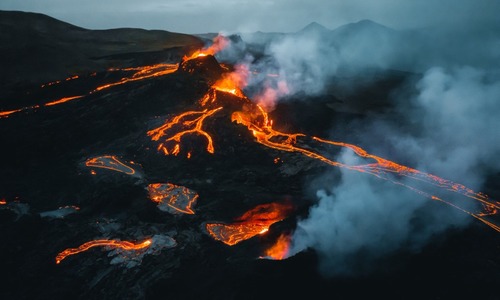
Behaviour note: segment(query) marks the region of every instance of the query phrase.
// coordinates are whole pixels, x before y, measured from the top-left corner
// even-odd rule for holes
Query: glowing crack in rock
[[[55,259],[57,264],[69,256],[77,254],[88,250],[95,247],[104,247],[109,250],[115,248],[119,248],[125,251],[135,251],[143,249],[149,247],[152,243],[152,239],[147,239],[142,242],[135,244],[131,242],[127,241],[103,239],[99,239],[97,240],[93,240],[85,243],[76,248],[69,248],[61,252],[57,255]]]
[[[89,167],[101,168],[115,171],[127,174],[128,175],[137,175],[136,170],[118,160],[117,156],[105,155],[106,156],[101,156],[87,159],[85,163],[86,166]]]
[[[231,246],[253,237],[257,235],[266,233],[271,225],[284,219],[288,216],[292,209],[292,206],[288,204],[273,203],[259,205],[248,211],[234,221],[236,222],[230,224],[218,223],[207,223],[205,227],[211,237],[224,243]]]
[[[183,213],[186,214],[194,214],[193,207],[194,207],[199,196],[196,192],[185,187],[176,185],[169,183],[155,183],[153,184],[149,184],[147,188],[149,196],[152,201],[157,203],[158,208],[163,211],[175,214]]]

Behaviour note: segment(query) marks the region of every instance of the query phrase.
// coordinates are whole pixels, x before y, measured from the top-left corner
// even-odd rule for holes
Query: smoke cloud
[[[249,85],[248,90],[253,97],[262,85],[276,87],[279,80],[287,83],[287,95],[302,94],[309,96],[319,95],[329,90],[331,81],[338,77],[348,77],[365,73],[370,70],[397,70],[421,74],[432,68],[455,69],[465,66],[490,72],[500,69],[500,37],[497,33],[500,25],[490,23],[488,29],[459,24],[449,27],[437,27],[409,30],[396,30],[368,20],[363,20],[330,30],[316,23],[312,23],[300,31],[288,34],[278,33],[241,33],[241,39],[233,41],[231,48],[218,55],[222,60],[239,61],[243,59],[252,65],[250,69],[257,71]],[[351,82],[349,88],[357,89],[357,82]],[[271,78],[267,74],[279,75]]]
[[[396,251],[417,251],[434,235],[442,232],[451,226],[463,226],[470,221],[469,216],[457,211],[431,203],[426,199],[409,190],[366,174],[341,169],[341,183],[317,191],[318,203],[311,208],[307,218],[299,221],[292,239],[293,243],[291,254],[310,248],[317,252],[320,263],[320,270],[325,276],[345,275],[356,276],[371,272],[378,266],[377,261]],[[343,163],[351,162],[354,158],[350,152],[344,152],[339,159]]]
[[[377,155],[391,159],[391,153],[398,153],[398,158],[419,170],[461,183],[477,191],[482,191],[487,175],[499,171],[500,140],[497,131],[500,126],[498,98],[500,100],[500,73],[469,67],[448,69],[436,67],[428,69],[415,85],[416,95],[408,99],[397,99],[399,104],[395,109],[395,116],[378,115],[361,124],[356,124],[355,135],[360,135],[359,141]],[[293,237],[293,253],[308,249],[314,249],[320,257],[320,269],[326,275],[356,275],[373,270],[380,260],[398,251],[417,251],[450,228],[461,228],[474,219],[467,214],[446,205],[432,201],[404,188],[368,175],[342,169],[340,184],[322,182],[322,188],[318,188],[316,195],[318,202],[310,209],[308,217],[299,221]],[[354,159],[352,152],[344,151],[337,159],[342,162],[352,164]],[[476,205],[472,199],[467,199],[466,208],[473,211]],[[460,198],[460,195],[449,193],[443,197]],[[406,178],[404,184],[415,185]]]
[[[497,131],[500,126],[500,36],[490,31],[456,24],[452,27],[438,27],[416,30],[398,31],[370,21],[361,21],[330,30],[314,23],[300,31],[289,34],[245,34],[221,57],[235,61],[244,60],[252,71],[246,93],[269,110],[273,109],[277,102],[289,99],[311,99],[318,95],[343,92],[332,88],[332,82],[340,78],[363,78],[362,82],[350,81],[343,88],[352,92],[376,79],[370,77],[375,69],[379,75],[392,70],[404,71],[413,74],[412,79],[393,91],[391,113],[372,113],[361,121],[353,121],[349,126],[355,143],[376,155],[461,184],[478,192],[483,190],[487,176],[500,171],[500,139]],[[475,219],[463,212],[441,202],[434,201],[404,187],[406,185],[420,189],[420,183],[408,178],[399,179],[400,185],[367,174],[340,168],[340,175],[323,174],[308,184],[317,202],[310,208],[308,216],[298,221],[292,240],[291,255],[312,248],[320,259],[320,270],[327,276],[363,274],[375,270],[380,262],[396,253],[420,251],[422,247],[446,234],[449,229],[463,228]],[[432,193],[469,211],[481,210],[479,203],[462,195],[437,189]],[[351,150],[347,149],[336,157],[337,161],[350,165],[365,164]]]
[[[282,35],[244,35],[238,50],[246,53],[259,44],[265,55],[245,56],[251,70],[257,70],[248,85],[252,97],[272,109],[277,101],[286,101],[289,95],[307,100],[311,96],[333,92],[329,84],[337,78],[369,73],[375,69],[382,73],[389,70],[412,72],[419,79],[408,83],[394,92],[393,107],[390,114],[379,113],[349,125],[358,144],[374,154],[464,185],[478,192],[482,190],[488,174],[500,171],[500,142],[497,131],[500,126],[500,104],[500,40],[498,36],[459,27],[412,31],[396,31],[368,20],[344,26],[333,31],[314,24],[297,33]],[[393,254],[403,252],[415,252],[444,234],[451,228],[462,228],[475,219],[466,213],[440,202],[434,201],[404,187],[371,175],[341,168],[338,182],[331,181],[331,174],[324,174],[310,183],[310,189],[314,191],[317,202],[310,209],[308,216],[298,221],[292,240],[291,255],[311,248],[318,254],[321,272],[327,276],[359,275],[376,270],[379,263]],[[436,189],[433,193],[470,211],[480,209],[478,203],[461,195]],[[352,151],[346,149],[336,159],[350,165],[362,164]],[[345,88],[354,91],[361,85],[375,79],[366,74],[364,82],[351,82]],[[419,183],[406,177],[399,183],[419,188]],[[469,46],[472,40],[475,47]]]

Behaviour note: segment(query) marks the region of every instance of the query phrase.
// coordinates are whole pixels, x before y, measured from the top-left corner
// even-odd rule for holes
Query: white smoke
[[[327,82],[326,79],[336,73],[338,67],[339,59],[335,49],[326,43],[321,42],[321,35],[313,34],[290,36],[270,44],[269,51],[279,67],[279,74],[287,83],[290,88],[290,94],[301,92],[311,95],[319,94],[323,91]]]
[[[447,71],[441,68],[430,68],[416,85],[418,93],[413,99],[399,99],[404,105],[397,106],[398,124],[388,121],[379,121],[385,116],[379,116],[366,124],[360,124],[357,134],[362,134],[361,140],[368,145],[374,145],[378,155],[390,159],[390,152],[398,152],[401,159],[414,162],[416,168],[465,185],[477,191],[481,191],[487,175],[500,170],[500,137],[498,133],[500,108],[500,83],[498,74],[467,67]],[[442,203],[436,203],[401,186],[393,184],[370,175],[342,169],[340,184],[325,186],[317,192],[318,203],[311,208],[307,218],[299,221],[293,237],[293,254],[308,248],[314,249],[320,257],[320,268],[326,275],[345,274],[356,274],[370,270],[378,260],[397,251],[408,251],[417,250],[447,229],[468,224],[473,218],[467,214]],[[349,163],[353,161],[352,152],[345,151],[338,157],[339,161]],[[405,133],[398,128],[405,122],[415,130]],[[407,179],[402,183],[416,184]],[[470,199],[470,208],[474,207],[474,201]],[[447,197],[461,197],[457,193]],[[380,140],[389,144],[381,145]]]
[[[311,208],[307,218],[299,221],[295,232],[292,238],[293,246],[289,253],[293,254],[309,248],[313,249],[318,253],[322,273],[328,276],[339,275],[359,275],[373,270],[373,264],[379,259],[398,250],[417,251],[432,236],[441,232],[452,226],[462,226],[470,220],[468,216],[447,207],[440,207],[415,193],[405,188],[363,173],[354,172],[346,169],[341,169],[342,178],[340,184],[317,192],[318,203]],[[351,152],[344,151],[339,160],[347,163],[353,159]]]
[[[341,28],[333,32],[320,29],[293,34],[257,37],[264,41],[264,56],[253,55],[249,67],[259,71],[248,87],[267,87],[254,93],[253,98],[259,99],[259,95],[269,95],[273,101],[280,101],[281,96],[298,94],[312,96],[329,91],[331,81],[337,76],[368,74],[371,69],[387,70],[392,69],[407,71],[421,78],[411,85],[411,91],[399,91],[399,96],[394,99],[391,114],[376,114],[362,122],[350,124],[351,135],[357,137],[357,143],[371,153],[467,186],[477,192],[482,191],[487,175],[500,171],[500,136],[498,132],[500,125],[500,37],[488,33],[478,34],[477,30],[448,29],[399,32],[367,21]],[[317,203],[311,207],[307,217],[299,221],[292,237],[291,255],[310,248],[318,253],[321,271],[326,275],[349,274],[353,275],[371,271],[384,259],[399,251],[417,251],[452,228],[462,228],[475,219],[466,213],[440,202],[433,201],[400,185],[366,174],[340,168],[341,182],[327,181],[331,174],[326,174],[315,181]],[[462,207],[468,210],[477,209],[477,203],[473,200],[451,192],[444,196],[463,198]],[[277,79],[265,77],[268,73],[279,74],[278,78],[286,82],[286,89],[273,93],[268,90],[279,85]],[[343,151],[336,159],[349,165],[355,158],[351,151]],[[347,88],[354,91],[365,82],[351,82]],[[411,186],[419,185],[407,177],[402,183]]]
[[[266,80],[272,83],[267,86],[275,86],[274,80],[287,81],[288,95],[301,94],[308,96],[315,96],[327,91],[333,78],[358,75],[374,69],[381,70],[397,70],[410,72],[423,73],[434,67],[450,69],[462,66],[469,66],[483,70],[492,71],[500,69],[500,36],[494,33],[500,26],[496,25],[487,30],[473,26],[455,26],[451,28],[432,28],[405,30],[395,30],[368,20],[364,20],[331,30],[318,25],[293,33],[284,34],[270,33],[241,34],[242,39],[232,45],[232,49],[220,54],[222,60],[235,61],[242,58],[243,53],[252,53],[251,68],[258,71],[248,87],[258,89]],[[264,77],[270,73],[279,75],[276,79]],[[357,83],[351,81],[351,88],[356,89]]]

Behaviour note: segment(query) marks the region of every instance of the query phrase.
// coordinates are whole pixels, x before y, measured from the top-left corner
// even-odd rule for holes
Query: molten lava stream
[[[63,97],[63,98],[49,102],[43,105],[46,106],[51,106],[56,105],[67,102],[72,100],[77,99],[84,97],[85,96],[81,95],[79,96]]]
[[[231,117],[231,121],[244,125],[253,135],[258,143],[276,150],[299,153],[312,159],[320,161],[329,165],[369,174],[405,187],[421,195],[431,199],[440,201],[458,209],[474,217],[500,232],[500,227],[484,219],[484,217],[496,213],[500,207],[499,203],[491,200],[485,194],[476,192],[460,184],[423,172],[396,163],[371,154],[362,148],[348,143],[332,141],[316,137],[309,137],[300,133],[289,134],[275,130],[267,112],[259,105],[255,104],[241,92],[247,81],[248,69],[244,68],[237,68],[234,72],[223,74],[222,78],[214,84],[206,95],[200,99],[199,104],[205,110],[185,112],[173,118],[173,120],[156,129],[149,131],[148,135],[156,142],[165,136],[165,141],[159,144],[158,149],[166,154],[178,155],[182,136],[189,134],[196,134],[204,136],[208,140],[207,151],[212,154],[214,151],[211,135],[202,129],[203,123],[206,119],[222,108],[222,106],[209,110],[205,107],[217,106],[219,101],[214,90],[231,94],[240,98],[244,103],[245,111],[234,111]],[[398,177],[406,177],[419,183],[423,182],[437,188],[457,193],[480,202],[484,208],[480,213],[473,213],[455,204],[407,183],[403,183]],[[320,152],[326,146],[335,146],[352,150],[357,156],[374,161],[363,165],[348,165],[329,158]],[[238,240],[237,236],[242,224],[233,226],[221,225],[217,228],[225,228],[218,237],[231,243]],[[188,57],[184,57],[184,61],[208,54],[213,54],[224,47],[227,41],[222,38],[215,40],[213,45]],[[320,147],[312,147],[306,143],[307,147],[298,145],[298,138],[307,138],[319,143]],[[176,142],[169,151],[166,142]],[[227,233],[229,238],[223,237]]]
[[[101,246],[101,247],[120,248],[124,250],[128,250],[130,251],[143,249],[149,247],[151,244],[151,239],[148,239],[140,243],[135,244],[129,241],[111,240],[101,239],[103,240],[95,240],[87,242],[83,244],[76,248],[69,248],[59,253],[56,257],[56,263],[58,264],[67,257],[71,255],[77,254],[88,250],[91,248]]]
[[[130,82],[142,80],[150,78],[163,76],[177,71],[178,64],[157,64],[157,65],[137,67],[136,68],[120,69],[111,69],[111,71],[119,70],[122,71],[137,71],[129,77],[124,77],[119,81],[106,84],[102,85],[98,87],[90,93],[98,92],[111,87],[124,84]]]
[[[52,106],[62,104],[74,100],[79,99],[91,94],[116,86],[131,82],[168,75],[178,70],[178,64],[168,64],[164,63],[164,64],[149,65],[145,66],[121,69],[110,69],[107,71],[112,72],[120,71],[123,72],[133,72],[132,76],[123,77],[118,81],[109,83],[99,86],[85,94],[74,96],[67,96],[44,103],[43,106]],[[13,114],[30,109],[39,108],[38,104],[33,106],[25,107],[7,111],[0,111],[0,118],[5,118]],[[65,80],[60,80],[41,85],[42,88],[81,78],[78,76],[67,77]]]
[[[6,111],[0,111],[0,118],[5,118],[9,117],[9,115],[19,112],[24,110],[24,108],[20,108],[22,109],[18,109]]]
[[[202,129],[205,119],[211,116],[223,108],[219,107],[211,110],[195,111],[188,111],[177,116],[160,127],[147,132],[148,136],[151,136],[153,141],[157,141],[166,136],[163,142],[159,143],[158,150],[163,152],[166,156],[171,154],[176,155],[180,152],[180,143],[183,136],[193,134],[200,135],[206,138],[207,142],[206,150],[210,153],[214,153],[214,149],[212,137],[207,132]],[[174,143],[173,147],[168,148],[168,144],[171,144]],[[171,136],[167,135],[172,132]]]
[[[251,238],[257,235],[266,233],[271,225],[284,219],[287,217],[293,208],[290,204],[271,203],[259,205],[243,214],[243,215],[236,219],[234,223],[229,224],[219,223],[207,223],[205,227],[210,236],[216,240],[221,241],[226,244],[232,246],[243,241]]]
[[[273,129],[266,113],[260,106],[257,106],[262,116],[263,122],[256,122],[254,117],[242,112],[234,112],[232,116],[232,121],[245,125],[253,134],[257,142],[273,149],[290,152],[297,152],[313,159],[321,161],[332,166],[344,168],[373,175],[380,178],[408,188],[413,191],[431,199],[440,201],[460,210],[474,217],[483,222],[500,233],[500,227],[484,219],[483,215],[491,215],[493,211],[497,211],[499,207],[498,203],[489,199],[485,194],[476,192],[464,186],[428,173],[423,172],[407,167],[368,153],[360,147],[351,144],[326,140],[316,137],[311,138],[321,144],[332,145],[351,149],[358,156],[369,159],[373,159],[375,163],[351,166],[330,159],[315,150],[297,146],[297,139],[300,137],[307,137],[303,134],[288,134],[277,131]],[[487,208],[487,212],[473,213],[457,205],[410,185],[403,183],[392,176],[393,174],[410,178],[417,181],[427,183],[436,187],[460,194],[478,201]]]

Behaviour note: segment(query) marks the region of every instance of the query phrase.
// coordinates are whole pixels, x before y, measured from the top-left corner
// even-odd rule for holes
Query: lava
[[[176,185],[169,183],[155,183],[153,184],[149,184],[147,188],[149,195],[150,199],[158,204],[158,208],[161,210],[168,211],[173,213],[177,213],[194,214],[193,207],[196,203],[199,196],[196,192],[185,187]]]
[[[42,106],[52,106],[62,104],[72,100],[79,99],[97,92],[116,86],[131,82],[143,80],[155,77],[165,76],[178,70],[178,64],[174,64],[162,63],[163,64],[150,65],[128,68],[118,69],[120,68],[114,68],[108,69],[108,72],[132,72],[131,76],[123,77],[118,81],[105,84],[99,86],[85,94],[81,95],[65,97],[47,102]],[[30,109],[38,108],[41,105],[32,105],[34,106],[25,107],[7,111],[0,111],[0,118],[6,118],[13,114]],[[80,76],[74,75],[63,80],[59,80],[40,85],[40,88],[44,88],[65,82],[81,78]],[[89,75],[91,76],[95,76],[95,72]]]
[[[188,56],[183,56],[183,61],[186,61],[192,59],[209,55],[213,55],[217,53],[225,48],[229,45],[229,41],[226,37],[222,35],[218,35],[213,39],[213,43],[210,46],[200,50],[195,51],[195,52]]]
[[[111,69],[111,71],[117,70],[126,71],[136,71],[129,77],[124,77],[119,81],[99,86],[93,91],[91,93],[99,91],[115,86],[124,84],[130,82],[142,80],[154,77],[164,76],[165,75],[170,74],[176,71],[178,67],[178,64],[157,64],[157,65],[137,67],[136,68],[116,69]]]
[[[56,105],[67,102],[73,100],[78,99],[83,97],[85,96],[81,95],[79,96],[63,97],[63,98],[46,103],[45,106],[51,106]]]
[[[246,84],[246,77],[249,73],[248,68],[238,67],[235,71],[223,74],[221,79],[217,81],[198,103],[205,110],[183,112],[159,128],[148,132],[154,141],[158,141],[161,137],[166,136],[165,141],[158,146],[158,150],[168,154],[177,154],[181,137],[187,134],[197,133],[204,136],[208,140],[207,152],[214,153],[211,135],[202,129],[203,121],[225,106],[220,106],[210,111],[206,107],[217,106],[219,102],[215,91],[229,93],[246,101],[246,106],[240,111],[236,110],[231,113],[231,121],[244,126],[252,133],[256,141],[265,146],[279,151],[294,152],[335,167],[340,167],[359,172],[366,173],[402,186],[430,199],[440,201],[464,212],[483,222],[500,233],[500,227],[488,221],[483,217],[492,215],[498,211],[500,204],[489,199],[487,195],[473,190],[462,185],[391,161],[371,154],[361,147],[347,143],[329,140],[300,133],[284,133],[273,128],[273,122],[269,119],[268,114],[262,106],[254,103],[243,94],[242,89]],[[401,177],[409,178],[418,183],[425,183],[433,187],[457,193],[480,202],[483,208],[479,213],[471,212],[458,205],[433,194],[433,191],[405,183],[400,180]],[[334,160],[321,152],[326,147],[332,146],[350,149],[361,158],[369,160],[366,164],[356,165],[349,165]],[[216,224],[218,225],[209,225],[210,229],[218,228],[220,234],[212,236],[233,243],[240,238],[223,237],[227,234],[231,236],[246,236],[240,233],[241,224],[231,225]],[[169,151],[164,142],[176,142],[174,151]],[[199,55],[192,55],[184,60],[196,59]],[[187,116],[197,116],[193,119],[183,121]],[[174,129],[175,124],[182,125]],[[317,146],[310,146],[316,142]],[[258,227],[253,230],[259,232]]]
[[[6,118],[10,115],[21,111],[25,109],[22,108],[20,109],[18,109],[6,111],[1,111],[0,114],[0,118]]]
[[[135,244],[131,242],[127,241],[113,240],[101,239],[99,240],[93,240],[85,243],[76,248],[69,248],[59,253],[56,257],[56,264],[58,264],[67,257],[71,255],[77,254],[88,250],[94,247],[101,247],[118,248],[129,251],[138,250],[146,248],[151,245],[151,239],[146,239],[145,241]]]
[[[230,110],[231,120],[237,126],[244,126],[252,135],[255,142],[272,149],[280,151],[298,153],[310,159],[332,166],[368,174],[401,186],[430,199],[441,202],[472,216],[498,232],[500,227],[486,218],[498,213],[500,204],[483,193],[475,191],[461,184],[411,168],[372,154],[360,147],[352,144],[311,136],[301,133],[288,133],[277,130],[266,109],[273,107],[273,99],[288,92],[287,83],[278,84],[277,91],[267,88],[264,93],[253,100],[246,97],[243,91],[247,84],[250,73],[246,65],[237,65],[232,68],[221,64],[214,74],[222,74],[210,87],[205,95],[196,103],[196,107],[173,116],[166,120],[160,127],[146,131],[152,141],[158,142],[157,150],[163,154],[176,156],[183,152],[187,158],[192,158],[192,149],[184,150],[182,143],[187,136],[200,136],[206,143],[205,150],[211,154],[216,153],[212,136],[206,125],[206,120],[212,118],[223,109]],[[268,231],[272,225],[288,217],[293,207],[287,204],[271,203],[257,206],[236,219],[233,223],[207,223],[205,227],[211,237],[228,245],[234,245]],[[117,81],[104,83],[81,95],[65,97],[47,102],[42,106],[48,107],[66,103],[122,84],[168,75],[183,67],[189,73],[204,62],[198,58],[213,55],[229,45],[229,40],[225,37],[218,35],[210,46],[183,57],[181,64],[160,64],[120,69],[109,69],[108,72],[122,72],[128,74]],[[148,185],[147,189],[151,200],[157,203],[159,208],[174,213],[195,214],[193,209],[199,194],[187,188],[169,183],[155,183]],[[90,241],[76,248],[66,249],[57,255],[56,260],[58,264],[68,256],[76,254],[98,246],[114,248],[132,251],[146,248],[151,245],[151,238],[137,244],[125,241],[103,239]],[[84,165],[93,168],[102,168],[133,175],[137,173],[135,169],[123,163],[115,156],[106,155],[88,159]],[[284,259],[289,255],[290,236],[281,235],[273,246],[266,250],[264,257],[272,259]],[[436,190],[454,193],[477,201],[480,205],[479,211],[472,212],[456,203],[437,195]],[[355,165],[346,164],[332,159],[333,147],[348,150],[366,162]],[[13,114],[30,109],[40,108],[40,104],[6,111],[0,111],[0,118],[6,118]],[[79,80],[80,76],[72,76],[62,80],[52,81],[40,87],[44,88],[74,80]],[[189,64],[187,69],[185,62],[198,59],[195,64]],[[282,163],[282,158],[275,157],[274,164]],[[232,104],[227,103],[227,98],[237,99]],[[267,77],[277,77],[280,75],[271,73]],[[2,199],[0,205],[8,204]],[[91,174],[95,175],[95,171],[91,169]]]
[[[219,107],[211,110],[206,109],[199,111],[187,111],[175,117],[158,128],[148,131],[147,134],[151,137],[153,141],[159,141],[161,138],[166,137],[159,145],[157,149],[167,155],[177,155],[180,151],[180,143],[182,138],[186,135],[200,135],[207,140],[206,150],[210,153],[214,153],[214,149],[212,137],[202,127],[206,118],[211,116],[223,108]],[[173,133],[172,135],[168,135],[168,133]]]
[[[230,93],[236,96],[241,98],[245,98],[245,96],[241,89],[243,89],[247,84],[249,71],[247,66],[243,65],[236,65],[234,71],[228,73],[224,73],[221,78],[212,85],[212,89],[223,92]]]
[[[292,209],[292,206],[288,204],[274,203],[260,205],[248,211],[234,221],[236,222],[230,224],[218,223],[207,223],[205,227],[211,237],[228,245],[232,246],[240,242],[251,238],[257,235],[266,233],[271,225],[284,219],[288,216]]]
[[[132,168],[119,161],[116,156],[105,155],[107,156],[101,156],[88,159],[85,163],[86,167],[91,167],[102,168],[111,170],[124,173],[128,175],[133,175],[137,172]]]
[[[288,235],[283,234],[278,237],[278,238],[275,244],[269,248],[265,251],[265,256],[260,258],[267,258],[275,260],[280,260],[285,259],[289,257],[289,252],[291,237]]]

